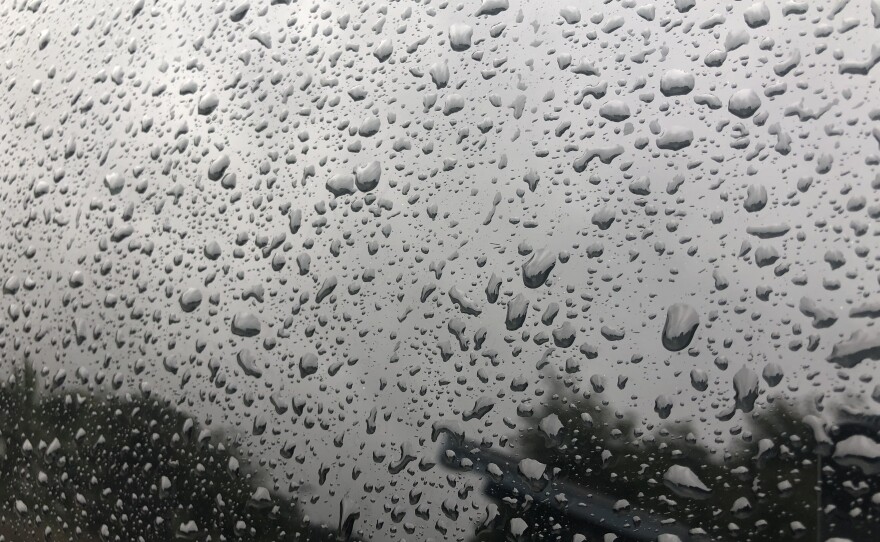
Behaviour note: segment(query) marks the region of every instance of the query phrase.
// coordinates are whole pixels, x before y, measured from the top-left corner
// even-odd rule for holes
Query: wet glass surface
[[[0,98],[2,105],[0,208],[0,540],[160,541],[165,540],[757,541],[764,540],[874,541],[880,539],[880,240],[880,0],[698,2],[694,0],[393,2],[12,0],[0,6]]]

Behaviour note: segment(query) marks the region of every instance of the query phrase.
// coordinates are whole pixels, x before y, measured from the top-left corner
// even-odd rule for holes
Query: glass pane
[[[880,207],[880,1],[780,1],[610,0],[603,2],[507,0],[357,2],[300,0],[200,1],[12,0],[1,5],[0,262],[0,541],[327,540],[593,541],[880,540],[880,275],[877,268]]]

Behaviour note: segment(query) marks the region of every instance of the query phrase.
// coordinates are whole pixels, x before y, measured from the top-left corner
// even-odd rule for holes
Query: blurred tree
[[[775,400],[761,410],[743,415],[744,427],[734,426],[729,441],[715,431],[712,446],[704,441],[692,422],[671,421],[659,427],[639,421],[637,412],[620,412],[590,393],[579,394],[561,388],[545,395],[558,398],[544,411],[529,419],[529,424],[509,446],[510,465],[526,457],[546,463],[548,472],[556,469],[547,488],[537,498],[488,482],[486,492],[501,503],[498,518],[480,527],[473,540],[488,542],[507,540],[578,540],[577,535],[599,540],[607,533],[617,533],[615,540],[654,540],[659,533],[639,532],[639,521],[666,519],[686,528],[679,538],[705,540],[825,540],[832,536],[861,540],[880,540],[880,516],[871,499],[880,489],[880,480],[855,468],[840,466],[827,457],[830,453],[825,428],[838,438],[857,432],[877,433],[876,424],[829,423],[810,413],[804,403]],[[573,519],[573,496],[560,495],[561,487],[576,488],[588,494],[587,511],[601,499],[612,498],[614,514],[624,529],[617,529],[598,512],[593,525]],[[664,484],[664,474],[672,466],[687,466],[712,492],[706,495],[698,495]],[[819,443],[809,421],[819,428]]]
[[[222,443],[232,441],[215,429],[209,431],[159,398],[107,395],[41,386],[33,368],[27,363],[0,385],[0,539],[12,541],[45,540],[102,540],[147,541],[180,539],[195,540],[336,540],[335,531],[310,524],[291,500],[261,485],[264,474],[249,471],[238,452]]]

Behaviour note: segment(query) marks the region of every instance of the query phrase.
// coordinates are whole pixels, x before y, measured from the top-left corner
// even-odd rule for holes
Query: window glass
[[[388,541],[601,541],[880,541],[880,228],[880,1],[608,0],[327,1],[11,0],[0,5],[0,284],[0,541],[329,540]]]

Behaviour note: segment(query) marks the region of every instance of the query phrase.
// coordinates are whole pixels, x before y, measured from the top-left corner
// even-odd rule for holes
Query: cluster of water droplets
[[[880,212],[880,2],[625,0],[585,4],[515,0],[388,2],[273,0],[219,2],[15,0],[2,7],[0,227],[0,379],[0,540],[246,540],[687,540],[872,539],[880,535],[880,361],[878,239]]]

